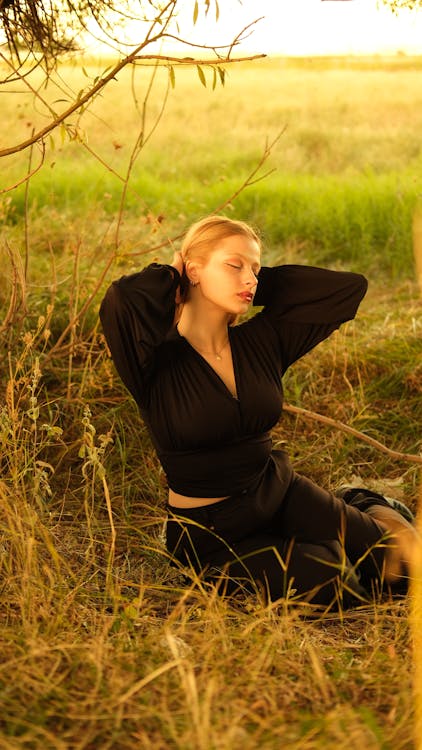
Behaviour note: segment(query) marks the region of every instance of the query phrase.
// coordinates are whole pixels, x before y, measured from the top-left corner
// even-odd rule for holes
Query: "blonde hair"
[[[261,242],[259,237],[252,227],[243,221],[230,219],[223,216],[213,215],[204,218],[192,225],[186,234],[181,247],[181,254],[184,261],[199,258],[206,261],[219,242],[229,237],[239,235],[256,242],[261,250]]]
[[[224,216],[212,215],[202,219],[191,225],[184,238],[181,248],[181,253],[184,263],[190,260],[199,260],[206,262],[220,241],[233,236],[242,236],[257,243],[260,250],[262,246],[261,240],[253,228],[244,221],[230,219]],[[180,302],[177,306],[175,318],[175,324],[180,319],[181,311],[189,293],[189,282],[185,272],[182,276],[180,287]],[[233,316],[230,322],[231,326],[236,322],[237,317]]]

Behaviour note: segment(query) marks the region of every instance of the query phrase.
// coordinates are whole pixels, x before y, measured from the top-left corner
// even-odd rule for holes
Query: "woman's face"
[[[199,291],[205,303],[220,310],[232,315],[238,315],[246,312],[253,300],[257,285],[257,275],[260,269],[260,248],[256,241],[240,235],[233,235],[219,242],[203,264],[195,264],[196,280],[199,281]]]

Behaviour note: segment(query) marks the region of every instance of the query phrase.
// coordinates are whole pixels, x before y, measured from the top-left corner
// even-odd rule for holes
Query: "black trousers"
[[[167,548],[177,561],[191,566],[209,580],[221,583],[222,591],[230,594],[240,588],[251,590],[263,589],[271,602],[286,597],[311,601],[316,604],[340,604],[346,608],[382,588],[383,565],[386,546],[385,533],[373,518],[364,509],[380,499],[365,498],[352,505],[305,478],[293,472],[287,487],[281,488],[275,478],[260,483],[257,487],[213,504],[192,509],[168,508],[167,535]]]

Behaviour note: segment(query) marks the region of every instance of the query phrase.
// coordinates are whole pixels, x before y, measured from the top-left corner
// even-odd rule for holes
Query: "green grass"
[[[413,259],[411,230],[413,213],[418,195],[417,188],[407,176],[393,173],[377,176],[369,174],[341,177],[334,175],[276,175],[240,196],[236,202],[237,214],[261,227],[268,245],[282,247],[293,242],[305,249],[304,253],[320,263],[341,261],[360,266],[365,271],[376,265],[393,276],[413,277]],[[171,205],[170,219],[181,214],[187,218],[208,213],[224,201],[225,197],[236,190],[238,182],[232,178],[208,188],[199,207],[197,202],[198,182],[193,177],[163,178],[162,184],[149,174],[133,179],[126,205],[126,218],[132,223],[136,223],[136,211],[145,205],[152,214],[167,217]],[[95,182],[89,176],[89,168],[85,168],[73,170],[71,183],[66,182],[66,191],[58,193],[59,185],[51,181],[37,186],[37,197],[31,214],[35,217],[40,210],[46,221],[51,213],[61,215],[63,201],[68,205],[78,204],[78,211],[91,218],[94,212],[107,217],[115,215],[119,208],[120,194],[114,189],[111,178],[104,175]],[[15,201],[14,209],[19,216],[24,206],[23,202]]]
[[[266,262],[312,262],[367,272],[371,286],[357,318],[294,366],[285,379],[286,401],[352,426],[399,452],[420,454],[422,338],[420,298],[414,275],[411,242],[411,217],[421,189],[421,61],[399,57],[393,60],[272,60],[230,69],[227,87],[213,92],[201,88],[195,71],[178,71],[166,114],[135,167],[118,225],[123,183],[82,147],[55,134],[42,170],[31,180],[27,197],[22,187],[0,197],[1,263],[0,456],[0,749],[47,748],[90,750],[256,750],[321,750],[327,748],[411,750],[414,746],[415,718],[409,601],[386,601],[349,612],[321,616],[287,602],[268,608],[257,595],[224,600],[187,570],[182,573],[169,564],[161,536],[166,490],[161,470],[140,416],[117,377],[107,353],[98,320],[98,304],[111,278],[171,254],[167,243],[194,219],[225,201],[254,168],[266,142],[287,126],[265,165],[276,171],[241,194],[225,211],[255,223],[263,233]],[[274,431],[274,441],[288,448],[298,470],[330,488],[353,478],[401,498],[417,509],[421,465],[389,455],[335,428],[286,412]],[[125,75],[83,119],[89,145],[112,169],[124,175],[139,122]],[[30,127],[45,121],[42,109],[4,92],[1,116],[5,138],[23,138]],[[26,174],[28,154],[6,160],[1,180],[9,184]],[[157,113],[165,83],[165,73],[150,105]],[[76,64],[69,73],[77,91],[80,74]],[[146,77],[138,77],[140,94]]]
[[[226,86],[212,91],[201,86],[195,70],[176,69],[176,89],[170,92],[164,116],[135,163],[123,207],[125,221],[132,229],[151,216],[165,217],[159,235],[164,238],[224,202],[255,167],[266,143],[283,131],[261,173],[273,168],[273,173],[244,192],[234,205],[237,213],[258,225],[271,242],[282,246],[293,241],[318,262],[356,261],[368,270],[372,261],[392,277],[412,275],[411,248],[411,224],[413,211],[422,191],[421,152],[422,109],[419,58],[393,60],[266,60],[234,66],[228,69]],[[27,199],[32,218],[41,214],[47,223],[51,212],[92,227],[92,215],[114,217],[121,206],[123,183],[140,124],[140,107],[133,102],[128,71],[123,73],[80,119],[73,118],[69,125],[78,126],[83,143],[71,142],[66,134],[55,134],[47,144],[46,165],[31,181],[28,197],[23,186],[3,197],[3,213],[11,225],[21,223]],[[17,95],[3,92],[2,118],[5,134],[12,133],[15,140],[26,138],[31,127],[40,127],[46,123],[45,107],[23,94],[18,103],[20,114],[15,118]],[[146,118],[146,135],[154,127],[166,94],[167,70],[159,70]],[[6,159],[3,180],[11,184],[24,176],[26,164],[20,155]],[[65,69],[66,79],[76,91],[88,81],[76,64]],[[135,77],[135,91],[141,105],[151,70],[140,68]],[[50,103],[62,96],[52,83],[43,95]],[[88,61],[85,66],[93,76],[101,69]],[[37,163],[37,149],[33,149],[32,164]]]

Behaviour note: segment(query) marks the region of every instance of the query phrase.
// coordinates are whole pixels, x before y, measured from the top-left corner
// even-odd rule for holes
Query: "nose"
[[[248,287],[255,287],[257,284],[257,278],[252,268],[250,268],[245,275],[244,282]]]

